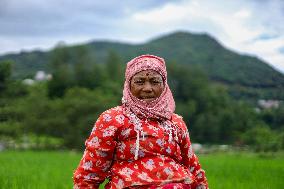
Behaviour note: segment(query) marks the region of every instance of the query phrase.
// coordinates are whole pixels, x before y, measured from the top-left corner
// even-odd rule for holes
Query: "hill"
[[[273,99],[284,100],[284,75],[280,73],[267,64],[256,57],[238,54],[225,48],[213,38],[206,34],[194,34],[186,32],[176,32],[166,35],[160,36],[142,44],[131,44],[106,41],[94,41],[83,46],[87,47],[97,63],[101,63],[105,62],[109,51],[112,50],[120,55],[123,63],[138,55],[147,53],[157,55],[165,58],[168,63],[174,62],[182,64],[194,65],[198,67],[208,74],[209,78],[214,82],[227,87],[231,95],[236,98]],[[14,69],[14,78],[23,78],[33,76],[37,70],[44,70],[50,72],[48,64],[52,51],[45,52],[39,51],[34,51],[30,52],[22,52],[18,54],[8,54],[0,57],[0,60],[12,60],[15,62]],[[72,45],[68,49],[72,50]]]

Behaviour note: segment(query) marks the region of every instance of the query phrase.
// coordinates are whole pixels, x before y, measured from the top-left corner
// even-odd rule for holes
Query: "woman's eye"
[[[157,84],[156,85],[161,83],[161,81],[156,80],[152,81],[153,84]]]
[[[136,81],[133,83],[140,85],[141,85],[145,82],[141,81]]]

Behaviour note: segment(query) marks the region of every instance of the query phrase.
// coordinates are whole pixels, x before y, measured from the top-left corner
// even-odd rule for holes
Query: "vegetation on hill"
[[[5,61],[0,63],[0,87],[0,143],[7,146],[41,148],[70,148],[82,149],[85,140],[88,136],[99,114],[111,107],[119,105],[122,94],[125,61],[116,51],[109,51],[105,61],[97,64],[98,60],[93,58],[90,49],[85,46],[72,47],[71,52],[69,47],[60,46],[52,51],[47,67],[52,71],[53,79],[28,85],[12,78],[12,62]],[[229,144],[241,146],[248,145],[259,151],[276,151],[284,148],[283,119],[279,118],[284,113],[284,109],[282,105],[277,109],[258,112],[250,105],[242,101],[237,101],[231,98],[226,87],[211,82],[206,72],[199,65],[185,64],[180,64],[171,60],[167,66],[170,86],[173,92],[176,102],[176,112],[183,116],[191,135],[192,141],[209,144]]]
[[[168,63],[175,62],[179,64],[189,65],[199,67],[208,77],[210,81],[221,84],[228,89],[229,94],[236,99],[242,99],[255,102],[259,99],[269,99],[284,100],[284,75],[280,73],[264,62],[255,57],[244,55],[240,55],[225,48],[213,38],[206,34],[193,34],[185,32],[177,32],[159,37],[142,44],[131,45],[124,43],[101,41],[97,41],[82,45],[68,47],[65,49],[69,52],[70,60],[67,64],[74,64],[75,60],[72,59],[78,47],[83,46],[89,53],[89,66],[106,62],[110,50],[116,52],[124,63],[137,55],[149,53],[164,57]],[[10,60],[14,62],[13,71],[13,77],[22,79],[33,76],[37,70],[43,70],[52,73],[52,69],[47,64],[51,61],[53,54],[58,50],[54,49],[47,52],[36,51],[30,52],[23,52],[19,54],[11,54],[0,57],[0,60]]]

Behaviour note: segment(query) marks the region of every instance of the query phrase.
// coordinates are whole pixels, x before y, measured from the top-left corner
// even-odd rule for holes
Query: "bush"
[[[243,134],[243,137],[244,143],[249,145],[252,146],[253,149],[258,152],[272,152],[280,150],[282,148],[283,150],[283,141],[281,141],[281,135],[283,139],[283,133],[281,133],[279,134],[269,128],[267,125],[262,124],[260,125],[255,127],[249,130]]]

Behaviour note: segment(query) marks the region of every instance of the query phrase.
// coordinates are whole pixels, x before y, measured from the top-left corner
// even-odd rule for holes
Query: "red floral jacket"
[[[85,142],[86,148],[78,167],[74,173],[74,188],[97,188],[106,178],[110,179],[105,188],[137,188],[141,186],[148,188],[151,186],[158,186],[170,183],[182,183],[187,185],[191,188],[207,189],[208,185],[204,170],[201,169],[197,156],[193,152],[187,128],[181,116],[174,114],[170,121],[171,125],[166,125],[156,120],[142,120],[134,116],[123,114],[121,106],[119,106],[108,110],[101,114],[94,126],[90,136]],[[141,132],[143,136],[138,136],[135,127],[139,123],[142,129]],[[138,158],[135,158],[135,150],[138,150]]]

